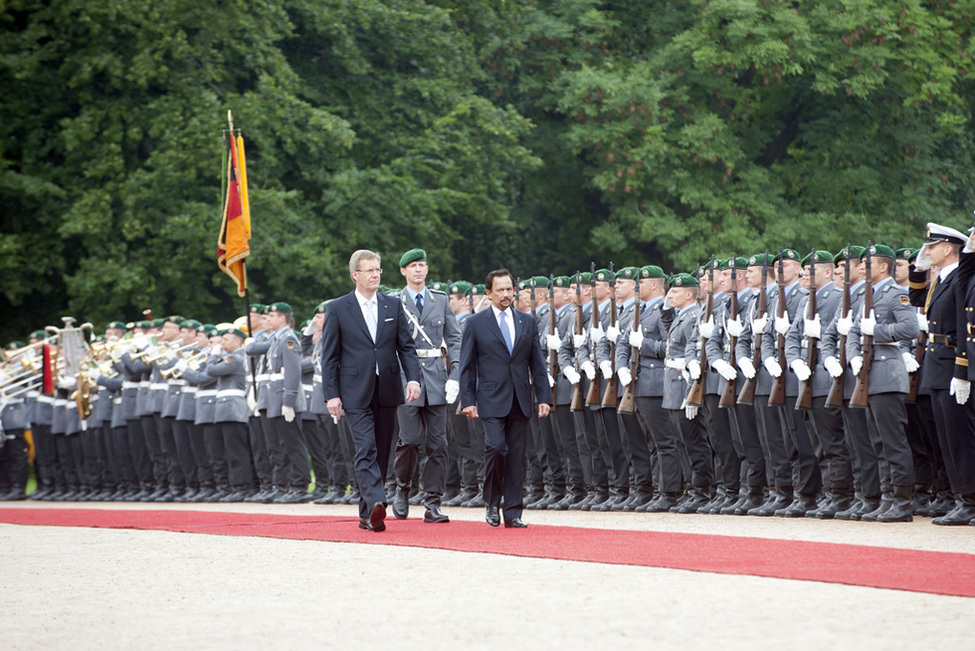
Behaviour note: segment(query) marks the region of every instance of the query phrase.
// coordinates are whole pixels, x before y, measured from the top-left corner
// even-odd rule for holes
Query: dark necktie
[[[419,313],[422,313],[423,307],[423,300],[422,293],[418,293],[415,300],[416,306]]]

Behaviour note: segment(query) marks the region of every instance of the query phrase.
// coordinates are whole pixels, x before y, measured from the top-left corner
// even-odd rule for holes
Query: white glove
[[[800,359],[797,359],[792,362],[790,366],[800,381],[804,382],[810,378],[811,374],[811,370],[804,360]]]
[[[87,419],[86,420],[82,420],[80,424],[82,432],[86,432],[88,430],[88,426]]]
[[[253,387],[251,386],[247,392],[246,397],[248,408],[252,414],[259,416],[259,412],[257,408],[257,404],[254,395]]]
[[[561,344],[561,340],[558,335],[552,334],[548,334],[545,339],[547,347],[549,351],[556,350],[556,351],[560,348]]]
[[[949,394],[955,396],[956,401],[959,405],[963,405],[967,403],[970,396],[971,389],[969,380],[957,378],[952,378],[950,383]]]
[[[843,375],[843,369],[836,357],[830,356],[824,359],[824,367],[832,378],[837,378]]]
[[[573,344],[575,349],[579,349],[584,343],[586,338],[585,334],[573,334]]]
[[[578,371],[571,367],[567,367],[563,370],[563,374],[569,382],[573,385],[579,384],[581,377]]]
[[[776,358],[771,356],[766,358],[763,363],[765,368],[773,378],[777,378],[781,376],[783,370],[779,364]]]
[[[629,385],[632,381],[632,376],[628,368],[623,367],[618,370],[617,373],[620,383],[625,387]]]
[[[177,351],[177,347],[174,346],[167,349],[165,353],[165,359],[169,361],[175,360],[178,354]]]
[[[590,329],[590,338],[593,344],[599,343],[602,339],[606,336],[604,331],[601,326],[597,326]]]
[[[963,253],[971,253],[975,252],[975,231],[971,231],[973,230],[969,228],[969,232],[972,232],[963,248]],[[975,226],[971,227],[975,229]]]
[[[852,324],[852,318],[850,315],[841,317],[837,321],[837,330],[839,334],[843,336],[847,336],[851,330]]]
[[[96,367],[89,370],[88,373],[89,378],[94,382],[97,382],[97,380],[102,374],[100,370]]]
[[[711,363],[714,370],[724,379],[729,382],[735,381],[737,377],[737,373],[736,369],[723,359],[718,359]]]
[[[308,336],[313,336],[316,331],[316,327],[313,321],[312,321],[302,330],[302,334]]]
[[[917,371],[920,367],[913,353],[905,352],[901,354],[903,359],[908,373],[913,373]]]
[[[818,314],[812,319],[804,318],[804,333],[808,338],[817,339],[821,339],[822,329],[819,315]]]
[[[245,340],[244,342],[244,346],[245,348],[254,342],[256,340],[252,337],[248,336]]]
[[[556,379],[550,374],[546,374],[550,387],[550,389],[554,387],[556,383]]]
[[[743,357],[738,360],[738,365],[746,379],[753,379],[756,374],[756,370],[751,359],[748,357]]]
[[[916,270],[921,271],[928,271],[931,267],[932,261],[928,252],[928,245],[924,244],[920,249],[917,255],[914,265]]]
[[[925,314],[921,313],[917,313],[917,317],[919,329],[924,332],[929,332],[928,325],[928,320]]]
[[[732,337],[740,337],[743,331],[743,325],[741,321],[736,318],[727,321],[725,327],[728,334]]]
[[[858,376],[862,368],[863,364],[863,360],[862,356],[856,356],[849,360],[849,364],[851,368],[852,372],[854,376]]]
[[[686,368],[692,381],[693,380],[697,380],[701,375],[701,366],[699,360],[695,359],[692,359],[686,363]]]
[[[293,407],[287,406],[282,406],[282,415],[286,421],[290,423],[290,422],[294,421],[295,417],[295,411]]]
[[[686,368],[685,358],[676,358],[674,359],[665,359],[665,367],[673,369],[679,371],[683,373]]]
[[[181,359],[176,362],[175,367],[181,373],[188,369],[188,364],[185,359]]]
[[[609,360],[605,360],[599,364],[599,368],[602,373],[604,379],[609,379],[612,375],[613,371],[612,364]]]
[[[586,374],[587,378],[591,381],[595,379],[596,373],[595,368],[592,362],[587,359],[582,365],[582,371]]]
[[[776,316],[774,320],[774,324],[776,332],[780,335],[784,335],[788,333],[789,328],[791,324],[787,316],[780,317]]]
[[[641,348],[645,338],[641,329],[635,330],[631,330],[628,337],[628,341],[631,346],[639,349]]]
[[[685,417],[689,420],[694,420],[697,415],[699,410],[699,406],[691,405],[686,405],[684,409]]]
[[[860,325],[860,330],[863,335],[873,336],[876,324],[875,314],[872,309],[868,316],[861,318]]]
[[[154,345],[149,345],[145,350],[146,354],[145,353],[144,357],[156,357],[158,354],[158,347]]]
[[[762,317],[752,320],[752,331],[754,335],[764,333],[768,321],[767,316],[762,316]]]
[[[606,336],[612,344],[618,341],[620,333],[620,331],[617,325],[610,325],[606,330]]]
[[[72,376],[60,376],[57,382],[57,386],[61,389],[67,390],[71,390],[75,388],[77,383],[76,379]]]
[[[700,323],[698,325],[699,334],[702,339],[708,339],[712,337],[715,330],[714,319],[713,314],[708,320]]]
[[[445,386],[445,392],[446,402],[449,404],[454,404],[459,394],[459,383],[457,380],[447,379]]]
[[[223,348],[221,344],[215,344],[210,347],[210,354],[215,356],[219,356],[223,353]]]

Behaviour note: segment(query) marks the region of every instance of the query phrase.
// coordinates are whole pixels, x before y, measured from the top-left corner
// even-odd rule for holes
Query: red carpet
[[[841,544],[694,534],[628,531],[533,525],[526,530],[492,529],[484,523],[455,521],[447,525],[429,525],[414,517],[405,521],[388,520],[387,532],[377,534],[358,529],[357,519],[332,516],[296,516],[218,512],[137,510],[0,508],[0,523],[130,529],[392,545],[563,560],[617,564],[814,581],[969,597],[975,597],[975,554],[920,551]]]

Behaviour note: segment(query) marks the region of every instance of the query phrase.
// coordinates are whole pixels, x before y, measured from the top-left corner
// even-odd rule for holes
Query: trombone
[[[0,349],[0,355],[2,355],[2,360],[8,363],[14,361],[19,356],[27,352],[35,349],[47,343],[47,339],[41,339],[43,340],[12,350],[4,350]]]
[[[198,370],[201,365],[209,356],[209,350],[205,350],[197,353],[186,359],[187,366],[193,370]],[[177,365],[167,369],[162,369],[160,372],[163,377],[167,379],[177,379],[181,377],[183,372]]]

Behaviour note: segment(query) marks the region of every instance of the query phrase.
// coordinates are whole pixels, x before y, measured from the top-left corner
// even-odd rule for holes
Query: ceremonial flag
[[[249,205],[247,192],[245,163],[242,136],[234,136],[232,128],[228,139],[229,145],[227,171],[227,190],[223,213],[223,219],[218,241],[218,266],[236,282],[239,296],[244,296],[246,289],[246,278],[244,260],[249,254],[250,222]]]

